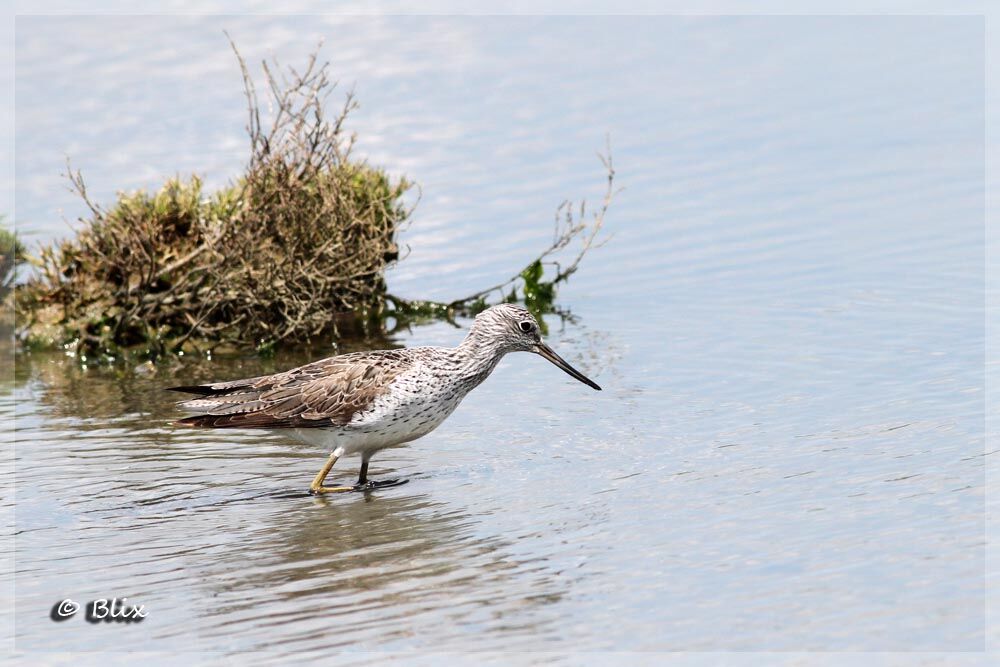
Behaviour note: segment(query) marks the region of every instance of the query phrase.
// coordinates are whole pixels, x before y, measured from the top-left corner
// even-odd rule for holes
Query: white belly
[[[379,450],[403,444],[424,436],[439,426],[454,410],[464,397],[464,393],[443,394],[418,391],[408,392],[403,391],[385,395],[376,400],[371,409],[356,416],[350,424],[341,427],[294,429],[294,435],[302,441],[319,446],[328,452],[343,447],[343,456],[359,453],[371,454]]]

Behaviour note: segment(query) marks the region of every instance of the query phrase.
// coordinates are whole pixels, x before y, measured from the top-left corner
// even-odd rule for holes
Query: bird
[[[331,452],[309,486],[312,495],[370,490],[406,483],[403,479],[368,480],[368,467],[372,456],[381,450],[411,442],[432,432],[452,413],[467,394],[487,378],[506,354],[519,351],[538,354],[577,380],[600,392],[601,387],[565,361],[543,341],[537,319],[520,304],[504,303],[487,308],[476,316],[465,339],[456,347],[420,347],[356,352],[330,357],[275,374],[206,384],[172,387],[168,390],[198,395],[178,403],[178,407],[193,414],[174,423],[186,427],[256,429],[282,432]],[[336,461],[350,455],[362,456],[357,484],[340,486],[323,486]]]

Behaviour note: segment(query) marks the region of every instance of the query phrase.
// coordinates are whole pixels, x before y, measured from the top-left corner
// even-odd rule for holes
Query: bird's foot
[[[309,489],[309,494],[317,496],[332,493],[337,493],[350,492],[356,490],[356,488],[351,486],[328,487],[318,486],[314,486]]]
[[[403,485],[409,481],[406,479],[393,478],[395,479],[381,480],[377,481],[373,480],[369,480],[363,483],[354,484],[353,490],[356,491],[363,492],[370,491],[375,489],[393,487]]]

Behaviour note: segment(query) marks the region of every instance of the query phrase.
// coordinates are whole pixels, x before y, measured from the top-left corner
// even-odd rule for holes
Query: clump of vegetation
[[[0,300],[5,300],[13,288],[16,266],[25,260],[25,250],[23,245],[13,232],[9,231],[3,226],[4,217],[0,215]]]
[[[214,193],[204,193],[200,178],[168,181],[157,193],[124,193],[106,210],[90,200],[81,173],[70,170],[69,179],[91,212],[75,238],[43,249],[37,261],[38,274],[19,290],[18,308],[26,314],[27,339],[37,344],[70,346],[81,353],[114,355],[117,350],[139,345],[151,356],[188,347],[268,348],[279,342],[301,342],[336,329],[338,323],[357,323],[379,309],[385,288],[382,272],[398,255],[395,234],[410,212],[400,199],[411,185],[350,156],[354,138],[344,131],[344,120],[357,105],[350,93],[335,119],[326,119],[322,104],[334,85],[314,55],[302,73],[292,71],[280,78],[265,64],[271,113],[268,122],[261,119],[261,105],[244,62],[239,53],[249,111],[250,159],[245,173],[237,182]]]
[[[0,330],[3,336],[9,336],[14,325],[12,296],[17,266],[25,260],[25,250],[22,244],[15,234],[4,227],[0,226]],[[4,218],[0,215],[0,225],[4,222]]]
[[[557,210],[553,244],[509,280],[448,303],[403,299],[385,292],[384,270],[400,256],[395,236],[413,211],[402,201],[411,184],[351,156],[355,137],[344,129],[345,120],[358,105],[350,93],[331,121],[324,112],[324,103],[335,86],[314,53],[301,73],[264,63],[267,92],[266,119],[245,62],[233,45],[242,70],[249,115],[250,158],[243,176],[216,192],[205,192],[200,178],[172,179],[156,192],[120,193],[112,206],[104,208],[91,200],[81,173],[68,168],[69,182],[90,210],[75,238],[43,248],[32,260],[36,273],[15,291],[21,339],[31,347],[63,347],[85,358],[113,359],[128,350],[132,356],[155,358],[168,353],[230,349],[273,350],[277,344],[382,333],[389,317],[399,326],[475,313],[499,301],[522,300],[537,313],[553,312],[556,286],[572,275],[598,234],[614,193],[611,157],[603,158],[609,176],[602,208],[588,222],[585,207],[564,202]],[[554,258],[576,241],[579,253],[563,267]]]

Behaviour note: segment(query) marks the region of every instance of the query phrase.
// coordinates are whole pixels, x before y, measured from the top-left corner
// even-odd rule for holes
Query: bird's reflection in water
[[[384,648],[395,639],[405,639],[408,647],[424,628],[434,627],[437,643],[451,635],[458,645],[490,625],[500,634],[515,633],[533,637],[542,644],[546,637],[555,637],[558,618],[553,604],[563,598],[568,581],[554,572],[545,559],[518,556],[502,538],[481,535],[478,520],[423,495],[403,495],[398,488],[394,493],[353,494],[328,498],[309,498],[295,493],[273,499],[280,507],[268,517],[269,523],[247,538],[247,547],[232,550],[214,562],[207,584],[217,605],[212,612],[220,617],[219,632],[253,632],[252,628],[295,622],[293,640],[299,650],[338,646]]]

